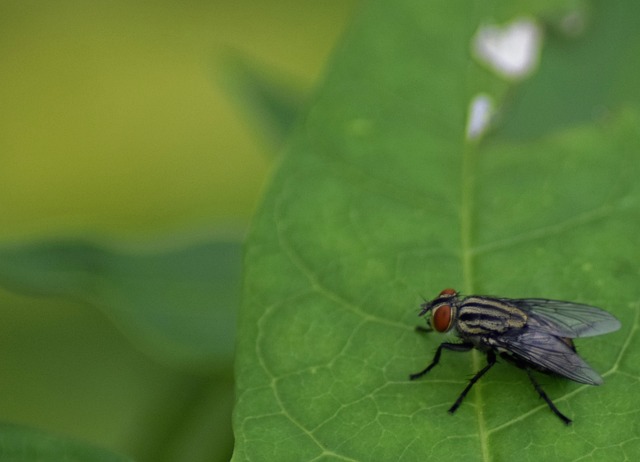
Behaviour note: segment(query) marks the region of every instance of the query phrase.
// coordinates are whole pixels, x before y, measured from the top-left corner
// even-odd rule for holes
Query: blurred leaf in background
[[[77,239],[63,242],[52,242],[13,246],[0,250],[0,283],[4,286],[30,294],[69,297],[100,308],[137,342],[160,361],[181,366],[192,366],[208,372],[223,365],[228,366],[233,354],[235,326],[235,309],[240,279],[241,245],[236,242],[211,241],[169,251],[150,251],[134,254],[121,250],[111,249]]]
[[[302,5],[295,1],[185,2],[163,0],[146,5],[120,1],[105,4],[85,1],[25,2],[8,0],[0,3],[0,205],[0,284],[9,291],[0,292],[3,325],[0,337],[0,418],[81,440],[128,455],[138,461],[199,461],[228,460],[233,445],[230,422],[233,395],[232,362],[242,239],[275,151],[282,141],[348,17],[354,2],[334,1]],[[48,434],[27,429],[0,428],[0,439],[23,438],[26,460],[60,456],[56,444],[47,449]],[[0,456],[9,456],[10,446],[1,447]],[[88,455],[80,460],[112,460]],[[70,444],[66,457],[76,454]],[[31,453],[30,447],[45,448]]]
[[[288,143],[285,155],[260,207],[247,242],[236,368],[237,390],[234,461],[369,460],[628,460],[640,451],[637,396],[639,378],[640,248],[637,244],[640,219],[640,109],[635,93],[640,40],[638,5],[630,0],[612,4],[602,1],[543,1],[469,3],[464,1],[372,0],[363,7],[336,53],[313,104]],[[409,382],[409,374],[425,368],[442,338],[415,334],[421,295],[430,298],[447,286],[469,293],[573,300],[605,307],[622,321],[621,331],[577,342],[581,355],[606,378],[603,387],[591,387],[556,378],[541,377],[546,392],[575,423],[566,428],[541,402],[522,370],[499,364],[477,384],[453,417],[446,412],[472,375],[486,363],[479,351],[464,355],[444,354],[440,365],[421,381]],[[474,36],[488,25],[506,32],[513,21],[528,21],[541,30],[542,44],[539,67],[526,77],[506,79],[472,53]],[[489,132],[471,139],[466,136],[469,107],[483,94],[495,107]]]
[[[127,458],[108,453],[68,439],[57,438],[45,433],[8,424],[1,424],[0,429],[2,436],[2,460],[17,462],[28,462],[36,460],[42,462],[58,462],[62,460],[70,462],[126,462],[132,460]]]
[[[289,77],[264,68],[240,53],[230,50],[228,56],[224,62],[222,79],[229,91],[235,98],[255,127],[259,128],[264,138],[274,147],[273,152],[277,152],[279,148],[289,134],[303,106],[304,96],[303,90],[299,89],[299,83]]]

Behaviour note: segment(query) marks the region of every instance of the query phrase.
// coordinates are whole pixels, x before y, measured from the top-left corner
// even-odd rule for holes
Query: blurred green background
[[[355,6],[355,1],[298,2],[286,0],[111,2],[71,1],[50,2],[0,0],[0,287],[0,420],[32,427],[125,454],[139,461],[228,461],[233,446],[230,418],[233,396],[233,327],[239,287],[241,242],[279,146],[313,86]]]

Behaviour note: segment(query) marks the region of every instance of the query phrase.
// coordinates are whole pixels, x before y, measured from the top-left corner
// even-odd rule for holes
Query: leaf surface
[[[237,401],[234,420],[236,439],[234,461],[368,460],[619,460],[640,451],[636,421],[640,408],[632,397],[640,375],[638,317],[640,304],[638,226],[640,215],[638,114],[632,100],[606,117],[578,126],[559,125],[557,130],[522,143],[496,129],[492,137],[476,143],[465,139],[466,114],[470,99],[480,91],[490,94],[507,120],[512,96],[520,87],[499,80],[470,57],[470,42],[479,25],[502,9],[499,1],[492,10],[455,1],[406,2],[372,2],[362,9],[332,63],[325,82],[307,116],[293,139],[255,220],[245,256],[245,277],[237,359]],[[569,300],[601,306],[622,320],[620,332],[578,341],[579,353],[606,379],[603,387],[591,387],[556,378],[539,377],[546,392],[575,423],[566,428],[537,396],[523,371],[501,362],[478,383],[453,417],[446,412],[472,375],[486,363],[481,353],[444,353],[440,364],[421,380],[410,382],[407,375],[425,368],[443,337],[418,335],[414,330],[421,297],[431,298],[447,286],[466,292],[517,298],[539,297]],[[562,40],[548,37],[543,51],[564,45]],[[524,120],[556,115],[534,110]],[[544,15],[537,5],[530,12]]]

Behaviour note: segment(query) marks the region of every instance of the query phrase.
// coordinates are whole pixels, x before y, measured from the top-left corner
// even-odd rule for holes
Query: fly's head
[[[434,299],[421,305],[422,310],[420,311],[419,316],[423,316],[430,313],[430,323],[433,329],[439,332],[443,333],[448,331],[452,328],[458,304],[458,294],[454,289],[448,288],[440,292],[440,294]]]

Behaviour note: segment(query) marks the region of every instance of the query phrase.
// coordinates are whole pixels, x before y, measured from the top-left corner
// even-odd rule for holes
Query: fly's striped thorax
[[[455,326],[458,332],[462,336],[468,336],[494,334],[499,334],[514,328],[521,328],[525,326],[527,321],[527,314],[522,310],[498,299],[472,296],[464,299],[458,307]]]

